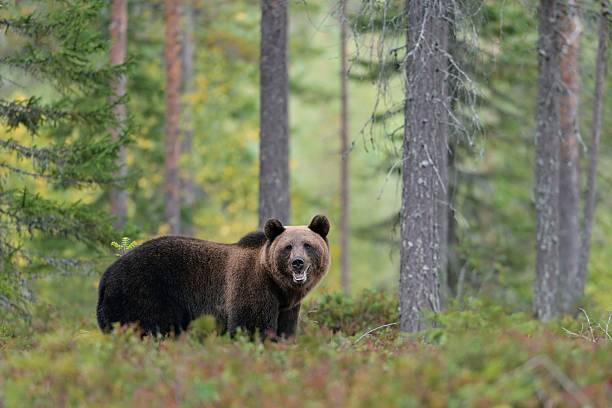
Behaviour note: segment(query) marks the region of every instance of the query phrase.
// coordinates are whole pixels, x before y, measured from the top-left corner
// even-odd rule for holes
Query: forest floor
[[[397,324],[397,304],[394,293],[364,292],[357,299],[337,295],[318,295],[305,305],[297,338],[289,341],[265,342],[216,335],[210,319],[196,321],[188,333],[176,339],[141,338],[126,330],[103,336],[96,327],[91,287],[68,285],[53,293],[51,304],[39,300],[30,323],[0,321],[0,407],[123,406],[149,407],[198,406],[237,406],[295,407],[326,406],[349,407],[434,406],[587,406],[606,407],[612,404],[612,342],[609,315],[569,318],[547,324],[539,323],[523,313],[509,313],[498,306],[477,300],[471,300],[436,317],[436,327],[413,336],[400,336]]]

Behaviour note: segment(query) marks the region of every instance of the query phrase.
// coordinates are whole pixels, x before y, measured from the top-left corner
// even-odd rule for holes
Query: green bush
[[[328,294],[323,295],[313,301],[307,302],[302,315],[304,321],[326,328],[334,332],[341,332],[347,335],[352,335],[391,323],[397,323],[399,318],[397,297],[382,291],[373,291],[365,290],[355,297],[349,297],[340,293]]]

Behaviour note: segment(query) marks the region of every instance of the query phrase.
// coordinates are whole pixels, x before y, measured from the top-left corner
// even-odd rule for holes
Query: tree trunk
[[[165,0],[165,41],[166,85],[165,97],[166,101],[165,146],[165,220],[168,225],[172,234],[180,234],[180,191],[179,168],[180,143],[179,136],[180,98],[181,74],[181,62],[179,36],[180,13],[179,12],[179,0]]]
[[[539,8],[539,34],[538,47],[539,69],[539,84],[537,122],[535,180],[536,237],[536,276],[534,288],[534,313],[541,320],[549,320],[559,315],[559,304],[558,300],[559,282],[559,167],[560,141],[559,110],[560,84],[559,51],[556,32],[559,27],[559,13],[557,0],[541,0]]]
[[[439,172],[443,182],[439,185],[437,206],[440,243],[440,270],[439,274],[440,284],[440,301],[442,309],[448,304],[452,295],[451,284],[453,280],[452,273],[457,260],[453,257],[454,247],[456,241],[455,233],[456,229],[454,209],[455,191],[457,187],[457,178],[455,168],[458,135],[450,129],[445,129],[445,149],[440,152]],[[448,108],[451,112],[455,112],[459,98],[459,76],[458,67],[454,64],[448,64],[447,84],[448,94]],[[461,49],[455,33],[456,6],[451,3],[446,14],[446,18],[448,22],[448,53],[457,59]],[[452,132],[450,138],[448,134],[449,130]]]
[[[450,213],[449,208],[449,185],[448,170],[449,166],[448,137],[446,123],[443,123],[444,129],[440,131],[440,148],[438,149],[437,168],[438,168],[437,175],[440,179],[437,184],[436,213],[437,212],[436,233],[439,240],[439,265],[438,274],[440,285],[440,305],[441,309],[449,300],[448,277],[449,231],[449,217]],[[446,109],[450,109],[450,105],[446,105]]]
[[[186,221],[182,227],[181,233],[188,236],[193,236],[194,189],[193,174],[194,174],[192,144],[193,146],[193,133],[194,129],[193,120],[193,112],[192,105],[188,97],[194,90],[194,70],[193,66],[194,60],[194,19],[193,17],[194,9],[190,0],[183,5],[183,22],[182,51],[181,55],[183,72],[182,91],[182,99],[183,108],[182,131],[183,135],[182,146],[182,150],[186,157],[186,170],[182,181],[183,193],[183,207],[186,213]]]
[[[288,99],[287,42],[288,8],[287,0],[261,0],[261,35],[260,76],[260,149],[259,202],[259,225],[261,229],[268,218],[276,218],[285,223],[289,222],[290,203],[289,190],[289,180]]]
[[[407,47],[408,52],[406,65],[407,83],[403,153],[400,264],[400,329],[405,332],[412,332],[424,329],[427,325],[423,312],[440,310],[440,300],[438,274],[440,270],[440,237],[438,201],[441,196],[440,191],[447,192],[444,183],[446,179],[442,174],[446,162],[442,157],[447,153],[448,110],[448,89],[446,76],[448,72],[448,14],[450,1],[407,0],[406,5],[408,18]]]
[[[128,21],[127,0],[112,0],[111,13],[110,38],[111,46],[109,56],[111,65],[120,65],[125,63],[127,44],[127,27]],[[116,122],[116,126],[111,129],[111,135],[113,140],[118,140],[121,136],[126,119],[126,107],[124,103],[119,101],[126,94],[126,77],[123,75],[111,83],[112,95],[109,102],[114,105],[114,114]],[[114,227],[119,230],[124,226],[126,219],[126,208],[127,194],[125,190],[121,188],[111,188],[110,195],[111,213],[116,219]],[[125,178],[126,174],[126,152],[123,146],[118,153],[117,165],[119,169],[117,174],[118,178]]]
[[[457,228],[458,228],[455,215],[455,203],[458,187],[458,175],[456,167],[457,135],[452,135],[449,141],[449,151],[447,165],[447,196],[448,204],[446,207],[446,235],[441,238],[446,237],[446,247],[445,258],[441,262],[441,270],[444,277],[440,279],[441,289],[441,304],[443,308],[449,303],[452,297],[458,295],[457,288],[460,266],[457,250],[458,243]],[[455,100],[456,95],[453,91],[450,96],[451,100]],[[453,109],[454,103],[451,103],[451,109]]]
[[[603,105],[604,83],[606,68],[607,45],[609,33],[609,25],[608,21],[611,10],[610,0],[601,0],[602,11],[600,16],[599,31],[599,40],[596,64],[596,72],[591,129],[591,141],[589,149],[589,164],[587,174],[587,188],[585,194],[584,217],[579,268],[579,272],[574,285],[573,302],[576,302],[584,294],[584,290],[588,269],[593,218],[594,218],[596,193],[596,180],[601,129],[603,110]]]
[[[561,137],[559,184],[559,271],[561,284],[560,291],[561,307],[563,312],[569,313],[573,306],[573,288],[578,272],[579,246],[579,182],[578,115],[579,93],[578,51],[581,27],[575,0],[567,0],[565,4],[561,9],[563,13],[560,22],[559,40],[560,50],[560,66],[563,89],[559,100]]]
[[[350,152],[348,144],[348,110],[347,87],[348,77],[347,62],[347,35],[346,0],[342,0],[341,5],[340,28],[340,58],[341,64],[340,77],[341,93],[340,97],[341,105],[341,127],[340,131],[341,147],[340,151],[341,159],[340,183],[341,187],[340,202],[341,208],[340,212],[341,236],[341,285],[344,292],[348,294],[350,290],[349,259],[349,155]]]

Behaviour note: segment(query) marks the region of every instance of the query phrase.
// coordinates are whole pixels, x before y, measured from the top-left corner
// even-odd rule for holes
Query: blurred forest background
[[[564,4],[579,17],[569,40],[577,38],[577,191],[582,201],[572,213],[580,220],[587,183],[598,45],[611,34],[601,27],[610,20],[609,1],[432,1],[356,1],[297,0],[288,2],[288,87],[289,193],[284,221],[304,225],[318,212],[330,217],[331,271],[303,306],[298,337],[294,341],[257,343],[215,335],[209,320],[196,321],[180,339],[137,338],[124,330],[104,337],[96,328],[94,314],[99,276],[116,257],[137,243],[172,232],[230,244],[261,225],[260,182],[260,59],[262,5],[281,2],[242,0],[60,0],[0,2],[0,406],[304,406],[306,401],[318,406],[492,406],[499,404],[534,406],[607,406],[612,399],[609,352],[612,299],[612,187],[612,97],[609,74],[602,85],[603,110],[596,201],[585,295],[567,309],[552,310],[563,293],[535,257],[547,250],[537,238],[558,244],[556,234],[537,234],[536,216],[546,216],[547,204],[563,205],[544,191],[535,176],[549,161],[535,159],[545,140],[546,113],[537,99],[547,95],[546,70],[552,68],[543,40],[559,20],[537,14]],[[406,17],[411,10],[439,12],[443,4],[453,11],[448,34],[448,124],[447,237],[429,248],[440,253],[440,305],[417,305],[434,324],[406,327],[399,312],[400,272],[409,277],[414,257],[400,262],[412,245],[401,247],[403,176],[407,160],[403,153],[406,89],[416,85],[403,77],[409,60]],[[544,253],[564,273],[568,252]],[[421,331],[413,337],[398,335],[402,331]],[[343,88],[346,92],[346,112],[342,107]],[[429,107],[421,98],[413,106]],[[285,126],[272,120],[264,126]],[[560,154],[555,144],[547,153]]]
[[[80,108],[81,119],[54,116],[50,111],[37,120],[34,135],[25,123],[6,121],[2,131],[3,260],[18,264],[16,279],[9,280],[4,272],[0,289],[4,300],[16,301],[17,286],[34,276],[63,273],[86,275],[93,284],[112,255],[111,241],[127,236],[138,242],[171,231],[164,210],[165,111],[164,10],[162,2],[129,2],[126,63],[120,67],[127,77],[126,120],[119,141],[110,144],[103,112],[107,73],[110,8],[103,2],[68,2],[80,15],[57,15],[63,3],[22,1],[10,9],[10,18],[48,12],[58,20],[46,24],[83,24],[80,34],[89,47],[87,55],[71,55],[69,38],[47,38],[36,32],[39,48],[32,48],[14,27],[6,27],[1,40],[3,100],[52,108],[56,105]],[[521,2],[468,2],[463,7],[458,52],[463,73],[459,112],[464,127],[454,132],[453,218],[449,266],[456,296],[484,295],[525,310],[530,307],[534,264],[535,226],[533,199],[534,140],[537,87],[537,22],[535,5]],[[189,36],[193,62],[191,77],[181,86],[180,144],[181,233],[230,243],[257,226],[259,105],[259,5],[249,1],[209,1],[191,3],[181,9],[180,42]],[[401,197],[401,166],[402,84],[396,47],[403,43],[405,34],[392,17],[402,7],[401,3],[357,2],[348,4],[348,115],[350,171],[350,230],[349,251],[351,290],[396,288],[398,279],[398,215]],[[340,290],[340,216],[340,5],[325,1],[291,2],[288,35],[291,223],[306,223],[315,212],[327,213],[335,224],[331,234],[332,270],[321,286],[324,291]],[[600,307],[610,307],[612,276],[608,270],[612,255],[606,240],[612,228],[610,186],[610,115],[604,115],[599,174],[599,207],[594,225],[591,264],[586,290],[588,298]],[[599,8],[595,1],[580,9],[583,28],[580,38],[580,135],[589,135],[593,94]],[[109,194],[116,181],[127,196],[125,225],[110,219]],[[125,179],[113,181],[111,159],[121,144],[125,149]],[[33,206],[18,215],[6,211],[9,199]],[[13,147],[12,142],[41,151],[39,156]],[[37,214],[58,203],[60,214]],[[12,216],[25,223],[16,231],[8,222]],[[581,158],[585,158],[587,138],[580,137]],[[70,154],[66,147],[82,143],[85,148]],[[65,169],[52,160],[71,161]],[[10,62],[22,53],[28,60]],[[604,93],[607,108],[612,95]],[[380,21],[388,13],[384,31]]]

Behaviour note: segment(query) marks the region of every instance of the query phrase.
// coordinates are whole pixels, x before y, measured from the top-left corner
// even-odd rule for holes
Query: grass
[[[364,292],[352,299],[341,295],[322,295],[309,301],[303,310],[298,338],[283,342],[252,342],[242,337],[233,340],[216,334],[211,319],[204,318],[194,323],[188,334],[175,339],[140,338],[129,330],[120,330],[110,335],[102,335],[95,326],[93,300],[82,295],[86,284],[75,295],[75,303],[38,304],[30,324],[4,321],[0,329],[0,406],[12,407],[109,406],[165,407],[180,406],[277,406],[281,407],[440,406],[608,406],[612,400],[612,351],[606,316],[570,319],[542,325],[523,313],[510,313],[495,305],[479,300],[471,300],[435,317],[436,328],[411,336],[400,335],[397,325],[380,327],[398,320],[396,295],[382,292]],[[62,298],[61,291],[54,290],[55,297]]]

